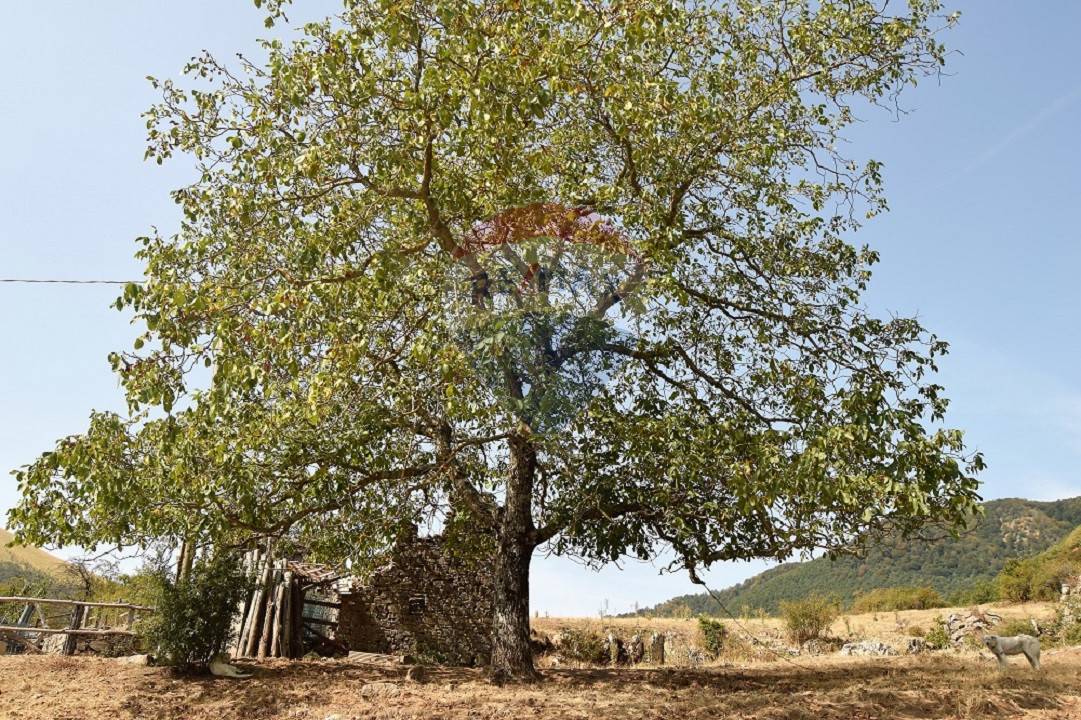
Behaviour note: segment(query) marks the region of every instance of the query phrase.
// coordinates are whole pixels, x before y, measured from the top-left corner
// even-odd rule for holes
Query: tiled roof
[[[287,562],[287,569],[292,572],[294,576],[304,582],[310,583],[321,584],[331,582],[337,580],[341,577],[341,573],[331,567],[324,565],[294,561]]]

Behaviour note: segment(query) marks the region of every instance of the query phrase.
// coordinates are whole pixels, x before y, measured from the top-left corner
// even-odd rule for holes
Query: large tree
[[[89,428],[17,473],[23,497],[9,522],[28,542],[135,544],[166,537],[227,544],[285,535],[334,559],[370,557],[406,524],[424,521],[487,560],[494,579],[494,666],[517,677],[533,676],[528,637],[529,562],[539,546],[601,562],[669,550],[689,569],[719,561],[848,548],[875,530],[960,522],[973,507],[980,457],[966,454],[960,433],[940,424],[947,404],[931,377],[945,345],[910,318],[874,318],[860,301],[877,253],[847,240],[862,218],[884,209],[878,165],[842,156],[843,131],[859,109],[893,105],[900,88],[939,68],[944,52],[934,33],[947,24],[936,0],[703,1],[639,0],[346,0],[341,15],[307,27],[295,43],[265,42],[265,59],[226,65],[205,54],[189,65],[190,88],[156,80],[164,99],[148,112],[149,158],[194,157],[199,177],[174,194],[185,218],[176,234],[141,239],[147,279],[117,301],[147,327],[132,351],[112,356],[130,404],[127,415],[93,414]]]

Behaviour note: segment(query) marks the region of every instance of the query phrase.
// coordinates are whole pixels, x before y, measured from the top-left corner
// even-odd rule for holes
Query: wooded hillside
[[[961,538],[932,541],[887,537],[873,544],[862,557],[820,558],[805,562],[782,564],[717,594],[733,614],[760,608],[775,613],[781,601],[796,599],[815,593],[835,597],[847,606],[858,594],[877,588],[904,586],[932,586],[945,597],[994,580],[1009,559],[1034,555],[1057,543],[1081,523],[1081,497],[1043,503],[1013,498],[984,502],[984,516]],[[665,616],[683,613],[724,614],[707,593],[677,597],[641,612]]]

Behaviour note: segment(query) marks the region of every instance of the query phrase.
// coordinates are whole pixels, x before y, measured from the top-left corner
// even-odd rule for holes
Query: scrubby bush
[[[672,607],[670,615],[671,617],[679,619],[687,619],[693,616],[693,610],[690,605],[684,602],[685,603],[679,603]]]
[[[881,612],[934,608],[946,606],[944,600],[936,590],[930,587],[893,587],[872,590],[857,597],[852,606],[852,611],[856,613]]]
[[[1035,599],[1050,601],[1059,599],[1062,586],[1074,580],[1077,574],[1078,569],[1075,563],[1065,558],[1059,558],[1039,565],[1033,575],[1033,595]]]
[[[781,614],[789,640],[801,647],[806,642],[823,636],[840,613],[840,608],[836,601],[817,595],[812,595],[801,600],[781,602],[780,606]]]
[[[205,667],[214,656],[223,651],[231,638],[232,620],[240,601],[251,588],[234,555],[220,554],[212,558],[197,562],[184,580],[175,581],[162,572],[159,576],[161,594],[157,613],[146,628],[146,634],[156,651],[160,661],[183,670],[197,670]]]
[[[607,663],[609,659],[609,647],[607,639],[602,633],[586,628],[564,628],[560,631],[557,647],[560,654],[568,659],[586,663],[599,664]]]
[[[1078,569],[1076,564],[1067,558],[1040,555],[1030,558],[1008,560],[996,580],[1000,596],[1004,599],[1015,602],[1044,601],[1054,600],[1058,598],[1063,584],[1071,580],[1077,575]]]
[[[1073,623],[1063,629],[1058,639],[1058,643],[1067,646],[1074,646],[1081,645],[1081,623]]]
[[[1032,594],[1033,576],[1036,569],[1036,563],[1031,559],[1020,559],[1014,558],[1007,561],[996,579],[1000,597],[1013,602],[1026,602],[1033,599]]]
[[[992,580],[981,580],[966,588],[954,592],[948,596],[947,601],[950,606],[969,606],[993,602],[1000,599],[1000,593],[998,585]]]
[[[951,643],[949,633],[944,620],[940,615],[933,620],[932,628],[924,635],[924,639],[926,646],[932,649],[943,649],[950,646]]]
[[[906,628],[906,632],[908,636],[915,637],[924,637],[926,634],[926,632],[922,626],[916,625],[911,625]]]
[[[701,636],[701,643],[704,650],[714,657],[719,657],[727,645],[728,631],[724,624],[719,621],[708,618],[699,618],[698,622],[699,626],[699,632]]]
[[[1054,618],[1045,622],[1040,626],[1040,635],[1047,644],[1072,646],[1081,644],[1081,607],[1076,599],[1071,599],[1065,603],[1059,604],[1056,608]],[[1026,631],[1029,635],[1034,633],[1031,627]]]
[[[994,626],[994,634],[1002,636],[1010,636],[1022,634],[1034,635],[1035,631],[1031,619],[1025,619],[1016,618],[1001,621]]]

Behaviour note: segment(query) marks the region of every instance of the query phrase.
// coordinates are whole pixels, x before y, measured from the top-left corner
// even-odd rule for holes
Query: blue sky
[[[1081,495],[1081,377],[1078,373],[1081,246],[1081,140],[1081,79],[1077,74],[1076,29],[1081,26],[1081,4],[1070,0],[971,0],[946,4],[962,12],[961,24],[945,38],[954,53],[945,78],[928,80],[902,100],[909,113],[898,122],[886,112],[867,112],[851,135],[854,154],[883,160],[891,212],[869,224],[859,238],[883,254],[867,301],[879,312],[914,313],[953,345],[940,377],[953,401],[950,424],[966,429],[969,442],[987,455],[983,497],[1057,498]],[[186,60],[204,47],[224,58],[237,51],[254,52],[254,38],[268,34],[248,0],[103,0],[97,3],[40,0],[4,4],[0,37],[0,277],[138,279],[134,239],[155,225],[170,233],[178,218],[167,192],[187,180],[182,163],[159,167],[142,161],[145,128],[139,114],[156,99],[144,77],[176,77]],[[108,307],[119,291],[108,286],[0,285],[0,472],[27,463],[61,436],[83,430],[90,409],[121,409],[121,394],[105,360],[109,351],[130,346],[135,333],[125,316]],[[543,613],[589,615],[605,606],[617,613],[695,589],[683,575],[658,575],[658,567],[634,563],[596,573],[569,561],[538,558],[533,571],[533,607]],[[718,567],[708,576],[713,586],[731,585],[766,566],[754,563]],[[300,19],[317,18],[336,7],[330,0],[306,1],[291,13]],[[0,511],[15,503],[15,482],[0,474]]]

